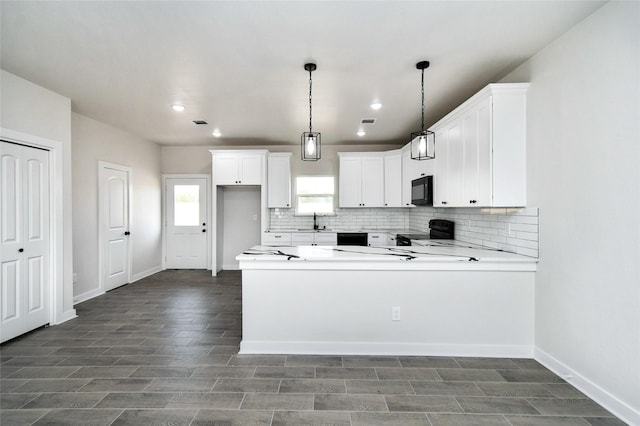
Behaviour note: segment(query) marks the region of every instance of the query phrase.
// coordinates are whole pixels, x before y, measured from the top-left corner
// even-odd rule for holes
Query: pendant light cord
[[[423,133],[424,131],[424,113],[425,109],[424,102],[424,68],[420,71],[422,71],[421,76],[421,93],[422,101],[421,99],[422,104],[421,119],[421,128]]]
[[[312,71],[310,69],[309,72],[309,133],[312,133],[312,79],[311,75]]]

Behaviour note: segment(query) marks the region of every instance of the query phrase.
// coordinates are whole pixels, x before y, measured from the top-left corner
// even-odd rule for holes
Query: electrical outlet
[[[76,283],[78,280],[78,275],[77,273],[73,273],[73,283]]]
[[[392,321],[400,321],[400,307],[396,306],[394,307],[392,307]]]

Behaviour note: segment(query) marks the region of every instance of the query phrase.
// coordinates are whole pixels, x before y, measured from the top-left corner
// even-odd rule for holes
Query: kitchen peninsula
[[[243,335],[240,354],[330,354],[409,355],[485,356],[498,357],[529,357],[533,356],[534,330],[534,277],[537,259],[451,241],[431,241],[422,246],[398,247],[320,247],[316,246],[284,247],[255,246],[238,256],[243,282]]]

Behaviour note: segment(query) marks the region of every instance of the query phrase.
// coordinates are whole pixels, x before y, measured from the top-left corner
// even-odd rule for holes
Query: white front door
[[[49,233],[49,166],[48,151],[6,142],[0,142],[0,187],[2,194],[0,198],[0,240],[1,252],[0,281],[0,342],[10,339],[49,322],[49,275],[50,246]]]
[[[207,232],[208,228],[207,199],[207,178],[166,178],[165,183],[166,257],[165,267],[171,269],[206,269],[208,256]]]
[[[100,196],[99,207],[102,251],[100,261],[105,292],[130,282],[130,226],[129,197],[131,168],[100,162],[99,177],[99,190]]]

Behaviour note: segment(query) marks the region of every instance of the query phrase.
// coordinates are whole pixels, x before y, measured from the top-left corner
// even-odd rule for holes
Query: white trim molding
[[[534,359],[536,360],[560,377],[582,392],[590,398],[621,419],[631,425],[640,425],[640,411],[621,400],[586,377],[574,370],[544,351],[536,347],[534,353]]]
[[[156,267],[148,269],[148,270],[138,273],[134,274],[131,278],[130,284],[131,283],[132,283],[140,280],[157,273],[165,269],[161,266],[156,266]]]

